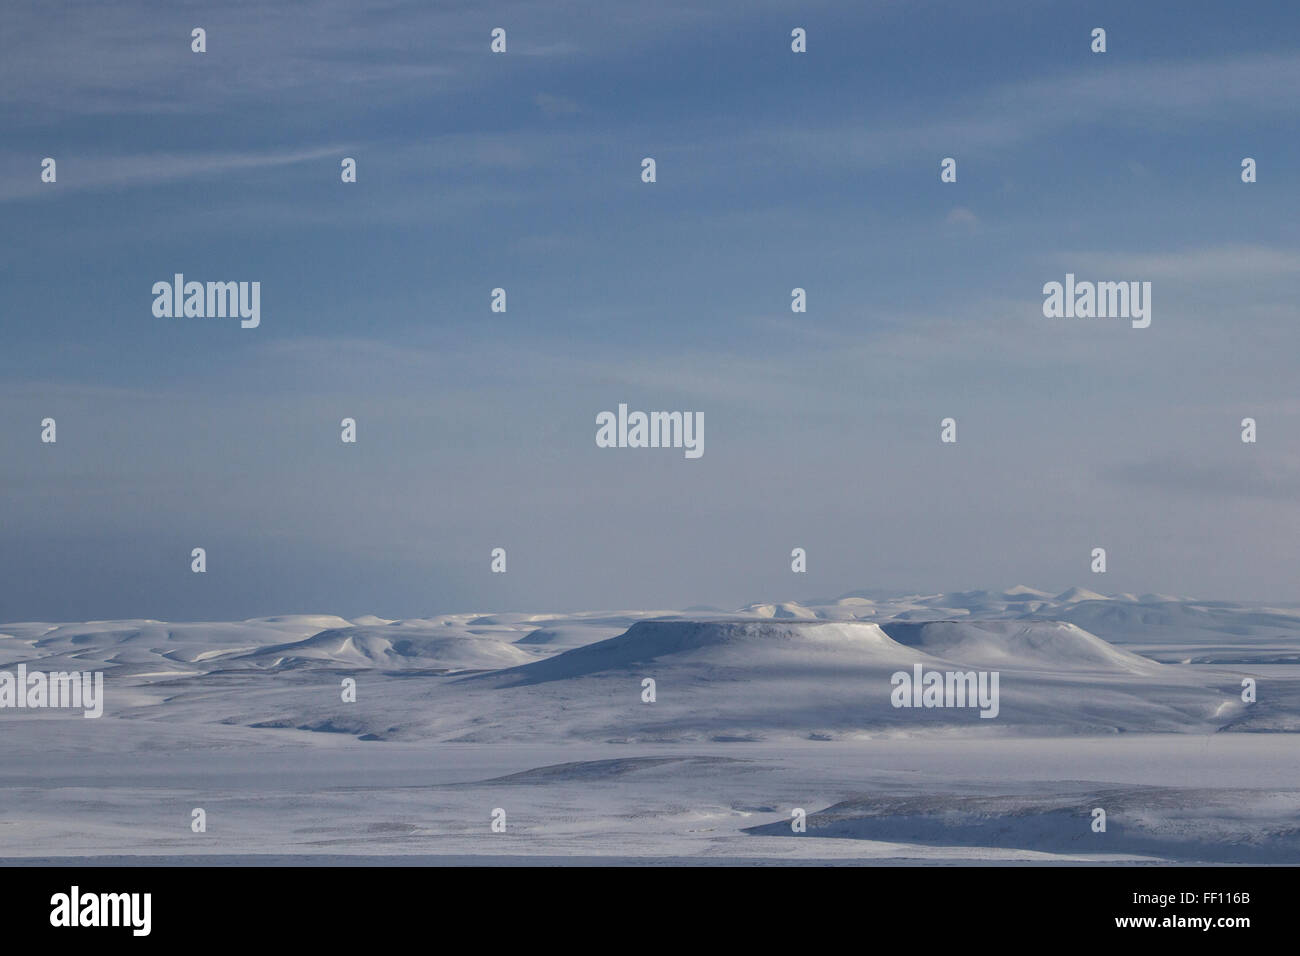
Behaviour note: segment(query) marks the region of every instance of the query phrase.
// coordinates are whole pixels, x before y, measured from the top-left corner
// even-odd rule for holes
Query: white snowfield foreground
[[[394,855],[727,859],[1016,860],[1300,861],[1300,611],[1145,595],[1106,597],[1077,589],[1058,596],[1016,587],[1008,591],[893,597],[857,593],[833,601],[752,605],[739,611],[454,615],[403,621],[300,615],[224,623],[113,622],[0,625],[0,670],[104,671],[104,718],[54,711],[0,710],[5,742],[0,785],[0,857],[271,855]],[[926,671],[997,674],[999,702],[992,720],[973,707],[899,707],[891,700],[892,674]],[[189,828],[195,806],[207,813],[207,832]],[[507,812],[504,834],[489,826],[496,808]],[[806,833],[791,831],[794,809],[806,813]],[[356,701],[343,700],[345,678],[356,681]],[[1255,683],[1255,700],[1242,700],[1245,679]],[[1094,829],[1097,808],[1105,810],[1106,830]]]

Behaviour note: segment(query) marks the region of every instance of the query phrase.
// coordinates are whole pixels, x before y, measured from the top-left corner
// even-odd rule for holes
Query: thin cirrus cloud
[[[543,6],[520,0],[495,4],[489,20],[475,5],[403,0],[361,4],[339,0],[300,5],[237,2],[196,9],[128,0],[110,5],[92,5],[55,23],[46,4],[15,0],[0,7],[0,107],[17,108],[24,119],[41,121],[46,112],[62,115],[189,113],[287,104],[317,104],[338,110],[340,99],[350,98],[356,110],[469,90],[489,77],[495,66],[488,59],[491,27],[509,25],[509,52],[526,61],[545,62],[564,57],[628,54],[672,31],[735,14],[742,4],[717,4],[704,11],[689,3],[665,2],[592,12],[593,5],[582,0],[556,0]],[[207,59],[222,68],[210,73],[195,71],[190,48],[192,28],[207,30]]]
[[[292,150],[257,152],[179,154],[171,153],[150,153],[101,157],[80,155],[74,160],[62,160],[57,186],[58,192],[130,188],[134,187],[149,188],[159,184],[214,177],[257,169],[281,167],[345,155],[348,146],[326,146]],[[30,175],[8,175],[0,181],[0,201],[29,198],[37,195],[48,196],[51,186]],[[6,167],[17,168],[29,158],[9,156],[2,164]]]
[[[1272,278],[1291,279],[1300,273],[1300,250],[1272,245],[1241,243],[1231,243],[1196,247],[1169,252],[1111,251],[1065,252],[1052,255],[1061,264],[1109,275],[1171,280],[1191,284],[1249,282]]]
[[[1066,127],[1134,120],[1157,121],[1180,119],[1238,121],[1245,115],[1291,114],[1285,98],[1267,94],[1269,90],[1300,87],[1300,54],[1260,54],[1208,60],[1201,59],[1120,67],[1101,72],[1089,70],[983,88],[945,102],[923,122],[914,121],[911,112],[893,114],[887,105],[869,127],[858,121],[817,126],[757,128],[745,135],[754,145],[782,153],[796,151],[807,161],[857,168],[887,166],[916,155],[946,155],[954,151],[994,150],[1016,147]]]
[[[1262,53],[1117,66],[1103,71],[1091,70],[998,87],[985,96],[985,105],[1028,120],[1035,127],[1070,125],[1081,120],[1113,120],[1117,117],[1164,117],[1173,113],[1205,119],[1207,111],[1218,111],[1226,118],[1245,112],[1260,114],[1293,113],[1286,97],[1273,95],[1275,89],[1294,89],[1300,82],[1300,53]]]

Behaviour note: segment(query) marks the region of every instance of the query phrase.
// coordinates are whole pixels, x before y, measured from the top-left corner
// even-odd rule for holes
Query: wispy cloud
[[[1145,279],[1170,279],[1193,284],[1235,282],[1253,282],[1266,278],[1294,279],[1300,272],[1300,250],[1264,244],[1225,244],[1195,247],[1175,252],[1101,251],[1055,253],[1051,258],[1064,266],[1094,271],[1110,277],[1130,276]]]
[[[0,161],[7,174],[0,179],[0,201],[50,195],[64,192],[113,188],[146,187],[187,180],[216,177],[250,170],[279,167],[333,158],[341,159],[350,147],[335,145],[292,150],[230,153],[210,152],[188,154],[160,153],[100,156],[83,155],[54,157],[60,162],[58,181],[52,184],[42,183],[31,157],[10,154]]]
[[[503,68],[489,50],[491,27],[507,27],[510,55],[526,62],[626,53],[683,27],[725,18],[747,5],[738,2],[702,7],[684,0],[639,4],[594,5],[587,0],[554,0],[542,5],[523,0],[507,0],[493,5],[490,18],[476,4],[397,0],[323,0],[307,5],[266,3],[242,0],[210,6],[161,5],[140,0],[78,4],[75,15],[57,17],[47,3],[15,0],[0,5],[0,103],[24,121],[46,121],[51,115],[193,113],[315,103],[335,111],[365,111],[377,102],[390,105],[447,93],[465,93]],[[207,30],[207,53],[198,56],[190,51],[190,31],[198,25]]]
[[[1292,115],[1287,97],[1270,95],[1269,90],[1300,88],[1300,52],[1147,63],[1105,69],[1080,71],[975,89],[963,96],[954,96],[920,123],[911,112],[901,113],[886,104],[874,109],[870,125],[857,119],[829,125],[771,125],[743,134],[750,142],[771,152],[772,161],[784,161],[791,152],[799,153],[804,163],[871,168],[900,163],[919,155],[937,158],[954,153],[1012,148],[1061,130],[1097,123],[1164,124],[1171,120],[1232,121],[1245,116]]]

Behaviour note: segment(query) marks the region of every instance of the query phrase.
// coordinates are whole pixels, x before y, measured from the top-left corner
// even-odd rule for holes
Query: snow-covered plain
[[[1300,862],[1300,608],[1251,606],[1153,595],[1103,596],[1076,588],[1059,596],[1018,586],[1007,591],[893,596],[860,591],[834,600],[753,605],[737,611],[445,615],[416,621],[300,615],[235,622],[170,624],[152,621],[0,624],[0,670],[104,671],[106,700],[99,720],[68,711],[0,710],[0,859],[161,857],[173,862],[300,859],[578,860],[970,862]],[[927,670],[999,671],[998,717],[984,720],[974,708],[894,708],[890,676],[919,664]],[[807,833],[791,832],[793,809],[807,811]],[[1246,676],[1258,681],[1258,702],[1241,700]],[[206,812],[207,831],[191,832],[191,810]],[[356,679],[356,702],[342,700],[343,679]],[[490,828],[496,808],[506,811],[506,832]],[[1097,807],[1106,810],[1106,833],[1091,828]],[[646,677],[655,680],[655,702],[641,700]]]

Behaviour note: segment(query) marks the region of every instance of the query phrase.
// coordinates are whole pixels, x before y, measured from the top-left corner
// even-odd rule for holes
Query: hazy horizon
[[[50,619],[0,620],[0,626],[39,621],[63,624],[151,620],[172,624],[200,624],[223,620],[233,621],[320,616],[333,616],[354,622],[371,617],[399,622],[462,616],[507,617],[514,615],[561,619],[576,615],[595,617],[662,611],[669,615],[693,615],[702,620],[715,613],[729,620],[751,608],[795,605],[807,609],[814,609],[854,596],[869,596],[871,600],[887,603],[911,597],[999,596],[1030,585],[1012,585],[1006,588],[991,588],[944,590],[862,588],[834,595],[785,596],[768,599],[757,598],[731,607],[709,604],[699,604],[676,607],[655,605],[615,607],[594,606],[565,608],[548,606],[518,607],[437,608],[399,617],[387,615],[381,609],[345,614],[332,608],[293,608],[260,614],[223,618],[156,618],[124,616],[92,617],[77,621]],[[1075,585],[1064,589],[1032,588],[1048,595],[1041,612],[1026,612],[1026,619],[1055,620],[1054,613],[1067,605],[1053,605],[1050,600],[1074,591],[1096,592],[1103,600],[1125,602],[1126,598],[1135,599],[1141,606],[1152,606],[1168,599],[1182,603],[1243,608],[1300,608],[1300,601],[1267,600],[1235,601],[1204,595],[1118,592],[1106,593]],[[826,618],[787,618],[778,616],[772,619],[781,623],[816,623]],[[932,619],[963,620],[959,615]],[[1079,603],[1097,599],[1081,598]]]

